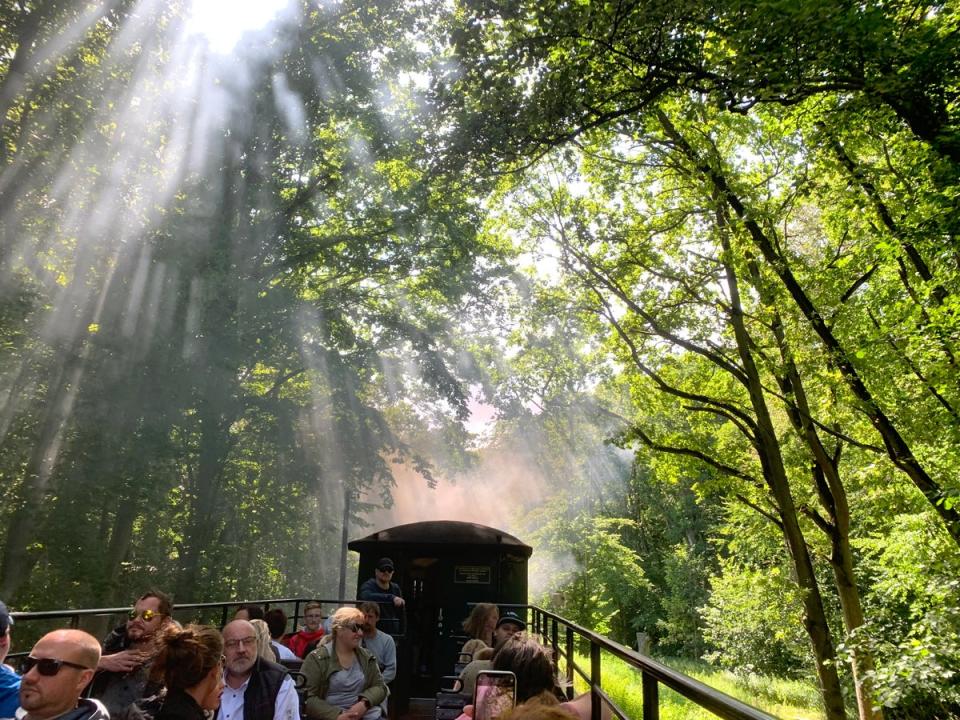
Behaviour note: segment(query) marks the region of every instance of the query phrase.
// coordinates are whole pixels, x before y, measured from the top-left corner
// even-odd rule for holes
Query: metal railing
[[[288,615],[288,621],[295,631],[302,617],[302,608],[309,602],[320,602],[327,606],[356,605],[359,601],[355,599],[296,598],[264,599],[263,600],[175,604],[172,613],[173,617],[180,622],[197,622],[222,626],[228,622],[239,607],[249,605],[260,605],[266,610],[272,607],[293,605],[293,613]],[[130,606],[118,608],[81,609],[68,610],[12,612],[15,624],[23,628],[23,623],[31,621],[49,621],[66,620],[70,628],[81,628],[84,619],[119,620],[126,617],[130,610]],[[388,632],[396,637],[404,637],[406,630],[406,612],[401,611],[397,632]],[[16,657],[27,654],[25,650],[15,653],[10,653],[9,657]]]
[[[659,685],[667,687],[719,717],[729,720],[777,720],[774,717],[672,669],[667,666],[538,606],[501,604],[502,609],[512,609],[525,614],[529,612],[532,631],[543,637],[551,646],[555,657],[564,661],[568,694],[572,694],[575,677],[580,677],[588,684],[591,694],[591,712],[593,720],[601,720],[601,706],[605,703],[619,720],[638,720],[628,717],[613,701],[602,687],[602,653],[609,653],[639,671],[642,691],[643,720],[659,720]],[[222,626],[232,617],[230,611],[244,605],[261,605],[267,608],[280,605],[294,605],[294,612],[290,618],[296,628],[303,605],[315,600],[327,605],[353,605],[357,600],[309,598],[285,598],[279,599],[181,604],[175,606],[174,615],[183,622],[190,611],[194,614],[190,619],[213,623],[217,615]],[[80,610],[25,612],[12,613],[16,623],[46,620],[69,620],[70,627],[80,627],[84,618],[124,616],[129,612],[130,607]],[[583,668],[577,661],[577,647],[588,647],[590,668]],[[401,630],[406,631],[406,620],[404,612]],[[26,653],[10,653],[12,657]]]
[[[532,631],[543,637],[551,646],[555,657],[565,661],[568,694],[572,693],[573,684],[576,674],[590,686],[592,719],[601,719],[601,706],[604,702],[619,720],[638,720],[627,717],[602,688],[602,653],[607,652],[639,671],[642,692],[643,720],[659,720],[659,685],[667,687],[718,717],[730,720],[777,720],[774,717],[635,651],[537,606],[502,606],[530,612]],[[577,661],[578,639],[581,646],[589,644],[589,668],[582,668]]]

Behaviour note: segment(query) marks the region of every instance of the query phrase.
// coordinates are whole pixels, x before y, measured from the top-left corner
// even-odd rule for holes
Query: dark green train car
[[[390,557],[395,565],[394,581],[398,583],[406,603],[406,626],[398,629],[398,673],[392,692],[401,704],[409,697],[432,697],[440,686],[442,677],[452,672],[463,637],[462,622],[470,612],[468,603],[527,604],[527,563],[533,549],[505,531],[477,524],[452,521],[429,521],[396,526],[350,542],[348,548],[360,554],[358,585],[374,575],[374,569],[379,557]]]

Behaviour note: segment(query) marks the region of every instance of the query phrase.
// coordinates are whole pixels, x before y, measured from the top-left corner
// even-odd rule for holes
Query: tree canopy
[[[959,712],[960,619],[954,590],[960,562],[960,349],[960,118],[960,16],[955,2],[737,2],[291,2],[224,51],[197,22],[197,2],[19,0],[0,12],[0,597],[22,608],[123,603],[130,587],[155,581],[189,600],[294,593],[335,594],[341,532],[391,504],[399,466],[413,469],[424,493],[452,482],[484,482],[468,469],[488,456],[521,456],[552,482],[550,493],[505,518],[554,565],[537,586],[557,610],[626,642],[644,631],[661,652],[706,658],[731,668],[816,679],[827,718],[944,717]],[[476,403],[495,409],[497,423],[485,438],[467,429]]]

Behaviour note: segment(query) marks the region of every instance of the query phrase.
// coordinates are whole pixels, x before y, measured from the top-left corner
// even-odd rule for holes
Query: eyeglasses
[[[394,568],[378,568],[377,570],[380,572],[393,574],[392,573],[394,572]]]
[[[148,609],[138,612],[135,608],[129,612],[129,620],[134,620],[139,617],[143,619],[144,622],[149,622],[155,617],[163,615],[162,613]]]
[[[56,676],[62,667],[65,666],[81,670],[93,669],[86,666],[64,660],[52,658],[36,658],[32,656],[27,656],[20,661],[20,675],[26,675],[32,669],[36,667],[40,675],[47,676]]]
[[[252,636],[246,638],[232,639],[225,642],[225,647],[232,649],[240,648],[243,645],[254,646],[257,640],[256,637]]]
[[[347,630],[354,633],[363,631],[363,625],[355,623],[350,623],[348,624],[344,624],[342,627]]]

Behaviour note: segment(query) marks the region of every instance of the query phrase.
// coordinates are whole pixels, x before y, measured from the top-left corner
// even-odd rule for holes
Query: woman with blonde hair
[[[331,632],[322,639],[319,647],[307,656],[301,670],[306,678],[306,714],[312,720],[378,720],[382,717],[381,705],[389,693],[380,673],[376,657],[360,645],[363,636],[364,614],[355,607],[341,607],[331,618]]]
[[[256,631],[256,639],[257,655],[262,658],[272,662],[278,662],[278,656],[271,643],[271,638],[269,629],[266,622],[261,619],[254,619],[249,621]]]
[[[462,623],[463,628],[470,638],[463,646],[461,653],[473,656],[477,651],[487,647],[492,647],[494,640],[493,636],[499,617],[499,610],[496,604],[488,603],[478,603],[473,608],[469,616]]]
[[[151,680],[162,682],[166,689],[166,695],[162,707],[154,720],[204,720],[206,711],[214,711],[219,707],[223,686],[223,638],[215,628],[205,626],[189,625],[183,628],[171,626],[158,641],[160,650],[151,667]]]

